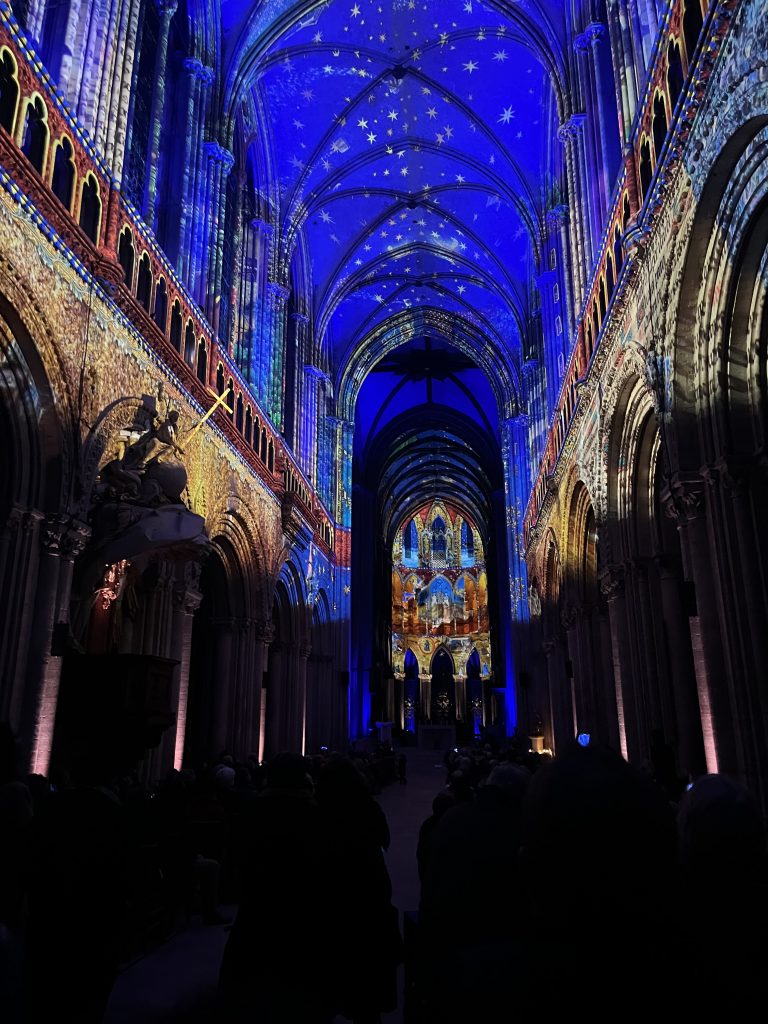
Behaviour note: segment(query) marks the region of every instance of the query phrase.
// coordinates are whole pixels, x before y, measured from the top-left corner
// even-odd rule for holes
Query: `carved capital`
[[[568,224],[569,216],[569,207],[565,204],[559,204],[548,209],[546,214],[547,220],[550,226],[559,228]]]
[[[86,546],[91,536],[91,528],[86,524],[73,519],[69,524],[61,543],[61,552],[64,557],[73,560],[77,558],[82,552]]]
[[[277,308],[282,308],[290,295],[290,289],[278,282],[270,281],[267,284],[267,292],[273,304]]]
[[[178,0],[156,0],[157,11],[161,18],[166,17],[170,22],[178,7]]]
[[[256,640],[265,644],[273,644],[275,637],[275,628],[271,620],[259,620],[255,622],[254,633]]]
[[[576,626],[579,616],[579,608],[576,604],[571,602],[564,607],[561,612],[561,624],[566,631],[569,631]]]
[[[228,176],[235,162],[234,156],[231,151],[222,146],[218,142],[212,141],[203,143],[203,149],[205,153],[211,161],[222,165],[223,173]]]
[[[574,113],[564,122],[558,127],[558,139],[564,144],[572,140],[576,139],[583,129],[587,116],[583,113]]]
[[[54,514],[45,517],[40,530],[40,541],[42,546],[47,553],[58,555],[62,553],[62,547],[69,522],[69,517],[64,514]]]
[[[582,36],[588,44],[590,44],[593,48],[597,46],[600,41],[607,36],[607,27],[603,24],[599,22],[593,22],[586,27]]]
[[[601,592],[606,599],[610,602],[622,596],[625,592],[626,578],[625,566],[621,565],[614,565],[606,568],[599,576],[599,583]]]
[[[261,233],[268,237],[274,235],[274,226],[265,220],[259,218],[255,218],[250,222],[253,230]]]
[[[704,507],[703,488],[704,481],[702,476],[685,478],[681,478],[679,474],[674,474],[669,480],[660,495],[665,514],[671,519],[679,523],[694,519],[702,512]]]
[[[189,586],[182,582],[178,582],[174,585],[172,593],[174,608],[180,610],[189,615],[193,614],[200,606],[202,599],[202,594],[197,590]]]

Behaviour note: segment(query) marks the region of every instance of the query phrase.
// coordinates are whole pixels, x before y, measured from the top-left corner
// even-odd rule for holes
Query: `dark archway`
[[[440,647],[433,658],[431,666],[431,709],[430,716],[433,723],[443,725],[454,724],[456,716],[456,697],[454,677],[454,666],[452,658],[445,648]]]

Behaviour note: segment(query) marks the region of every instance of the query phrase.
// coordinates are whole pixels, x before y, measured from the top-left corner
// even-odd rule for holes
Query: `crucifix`
[[[226,389],[221,395],[216,395],[216,393],[209,388],[209,393],[216,398],[216,401],[191,430],[187,437],[187,441],[191,440],[204,424],[212,415],[219,406],[223,406],[227,412],[232,415],[234,410],[227,405],[227,398],[230,390]]]

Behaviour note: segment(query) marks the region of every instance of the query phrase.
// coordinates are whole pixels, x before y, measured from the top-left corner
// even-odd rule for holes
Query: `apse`
[[[472,735],[466,685],[467,665],[473,654],[481,658],[486,692],[477,694],[476,708],[486,725],[515,712],[508,682],[515,679],[508,618],[499,612],[509,598],[504,476],[497,397],[490,379],[468,352],[431,333],[409,339],[379,360],[365,376],[355,404],[352,488],[352,662],[351,713],[363,731],[384,717],[406,731],[440,722]],[[435,658],[443,669],[439,691],[431,686]]]

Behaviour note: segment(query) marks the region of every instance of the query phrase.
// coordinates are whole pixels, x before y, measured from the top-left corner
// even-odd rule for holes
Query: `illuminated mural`
[[[392,590],[392,662],[395,678],[405,683],[403,688],[404,716],[430,721],[436,719],[462,720],[467,715],[467,686],[480,711],[482,704],[480,679],[490,679],[491,663],[487,577],[483,542],[475,523],[452,504],[437,499],[407,518],[398,529],[393,547]]]

